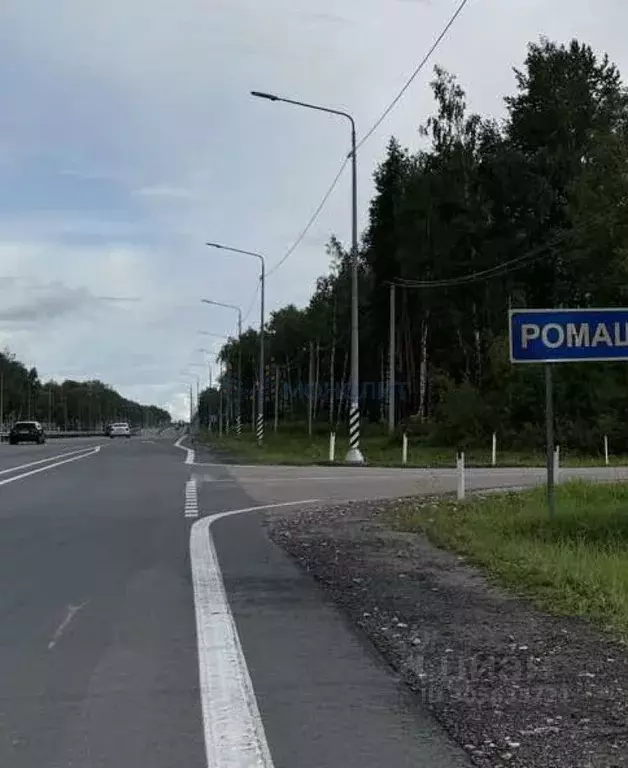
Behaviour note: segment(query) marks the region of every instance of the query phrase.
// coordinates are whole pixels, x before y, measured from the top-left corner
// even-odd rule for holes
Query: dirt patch
[[[458,743],[463,746],[476,766],[529,768],[611,768],[628,765],[628,657],[625,644],[600,633],[581,620],[552,617],[534,610],[525,600],[513,597],[487,582],[478,571],[453,554],[436,549],[423,536],[393,532],[384,523],[391,502],[357,503],[268,514],[267,521],[270,536],[300,562],[327,590]]]

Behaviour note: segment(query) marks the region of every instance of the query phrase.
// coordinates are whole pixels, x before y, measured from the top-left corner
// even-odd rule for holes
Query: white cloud
[[[191,190],[165,184],[155,184],[157,185],[147,186],[133,191],[133,195],[140,197],[159,198],[170,198],[188,200],[195,196]]]
[[[62,285],[66,301],[80,296],[141,297],[142,302],[100,302],[99,309],[77,305],[68,316],[57,314],[52,329],[13,328],[8,342],[44,370],[98,370],[112,383],[119,381],[136,393],[181,407],[185,393],[179,374],[199,345],[195,334],[200,327],[220,333],[232,332],[232,314],[200,305],[200,295],[248,307],[256,287],[258,267],[252,260],[208,251],[203,244],[209,238],[264,252],[271,268],[297,235],[330,183],[349,147],[345,121],[302,109],[251,99],[249,91],[256,88],[347,110],[355,116],[362,136],[406,79],[459,1],[395,2],[388,0],[321,0],[315,5],[305,0],[196,0],[111,0],[105,4],[66,0],[13,1],[0,6],[0,64],[12,74],[0,88],[3,115],[0,157],[14,175],[23,166],[25,175],[15,187],[31,189],[19,199],[5,185],[0,202],[0,274]],[[628,75],[628,59],[622,33],[628,21],[628,6],[619,0],[534,0],[471,2],[433,60],[460,75],[472,108],[493,115],[503,114],[502,97],[515,86],[511,67],[522,63],[527,42],[543,34],[562,41],[576,35],[612,57]],[[347,240],[350,232],[350,178],[345,173],[310,235],[267,284],[267,310],[287,302],[306,303],[317,275],[327,269],[324,243],[332,231]],[[414,148],[420,139],[416,128],[432,111],[429,66],[358,155],[360,222],[366,219],[373,169],[391,132]],[[156,361],[140,361],[133,354],[146,354]]]

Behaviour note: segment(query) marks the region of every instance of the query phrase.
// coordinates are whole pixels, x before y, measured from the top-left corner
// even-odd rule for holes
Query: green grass
[[[202,434],[201,438],[214,448],[238,460],[257,463],[302,465],[327,462],[329,457],[329,436],[326,431],[315,434],[310,440],[303,425],[286,425],[276,434],[267,428],[263,447],[258,446],[250,430],[250,426],[246,426],[240,439],[231,436],[220,438],[216,435]],[[363,430],[361,449],[369,465],[382,466],[401,466],[401,437],[392,439],[378,427]],[[408,465],[418,467],[455,467],[455,451],[454,447],[438,448],[410,442],[408,452]],[[497,454],[498,466],[545,466],[545,457],[542,453],[504,451]],[[562,453],[561,466],[602,466],[603,460],[601,456],[584,457]],[[465,452],[465,464],[470,467],[489,466],[491,461],[490,447],[485,450],[469,450]],[[347,436],[339,434],[336,439],[336,462],[342,463],[348,447]],[[627,457],[612,457],[611,463],[615,466],[628,463]]]
[[[612,484],[598,485],[576,482],[557,487],[557,503],[555,519],[549,521],[543,488],[521,493],[492,495],[461,502],[450,501],[401,503],[391,515],[391,523],[397,530],[424,532],[434,544],[466,556],[469,561],[483,568],[500,583],[532,598],[541,607],[557,614],[584,616],[628,639],[628,484]]]

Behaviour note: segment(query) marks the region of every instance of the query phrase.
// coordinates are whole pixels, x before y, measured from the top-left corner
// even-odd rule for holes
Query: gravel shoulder
[[[628,654],[625,644],[594,629],[583,620],[554,617],[535,610],[526,600],[507,594],[456,555],[437,549],[421,535],[394,532],[385,524],[387,511],[394,502],[382,501],[274,512],[266,516],[269,535],[311,573],[397,672],[426,707],[478,766],[530,768],[614,768],[628,765]]]

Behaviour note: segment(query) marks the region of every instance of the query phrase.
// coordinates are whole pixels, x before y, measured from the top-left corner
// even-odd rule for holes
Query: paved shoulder
[[[327,598],[317,584],[269,540],[259,518],[252,514],[218,519],[211,528],[227,595],[252,682],[273,764],[293,768],[379,768],[388,764],[400,768],[459,768],[468,765],[467,759],[413,699],[364,638],[357,635]],[[242,494],[231,503],[247,503]]]

